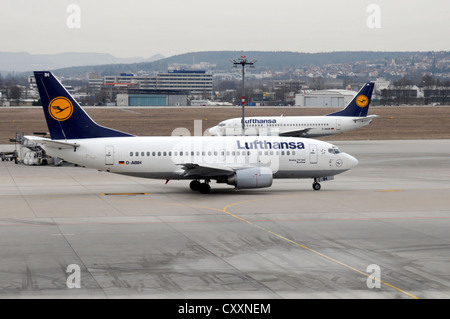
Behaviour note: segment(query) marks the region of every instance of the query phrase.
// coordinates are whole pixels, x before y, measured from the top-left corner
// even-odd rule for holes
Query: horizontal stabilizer
[[[373,119],[379,117],[378,115],[369,115],[369,116],[357,118],[355,119],[353,119],[355,123],[371,122]]]
[[[70,143],[63,141],[52,140],[47,138],[40,137],[34,136],[24,136],[24,138],[39,145],[40,145],[53,148],[64,149],[72,149],[77,150],[75,149],[81,145],[77,143]]]

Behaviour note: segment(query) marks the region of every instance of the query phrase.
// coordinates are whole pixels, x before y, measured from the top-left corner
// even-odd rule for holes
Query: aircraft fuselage
[[[301,138],[274,137],[269,136],[260,138],[248,137],[131,137],[70,140],[64,142],[79,144],[78,148],[59,148],[52,146],[43,146],[48,154],[79,165],[115,173],[147,178],[166,179],[192,179],[192,176],[185,177],[182,173],[182,166],[191,163],[203,166],[242,168],[249,167],[267,167],[271,169],[274,178],[317,178],[336,175],[353,167],[357,164],[357,160],[349,154],[340,152],[336,146],[326,142]]]
[[[250,136],[267,136],[284,134],[290,132],[300,131],[304,130],[304,132],[299,132],[299,136],[308,137],[319,137],[343,133],[349,131],[363,127],[371,123],[372,117],[367,117],[363,118],[359,117],[337,116],[282,116],[278,117],[249,117],[245,119],[245,135]],[[223,136],[233,136],[242,135],[242,122],[241,118],[235,118],[223,121],[216,126],[209,129],[209,131],[212,135]]]

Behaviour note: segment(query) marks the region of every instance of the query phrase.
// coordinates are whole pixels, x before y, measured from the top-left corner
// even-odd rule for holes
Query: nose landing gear
[[[312,185],[313,189],[317,191],[321,189],[321,186],[319,182],[328,181],[334,180],[334,176],[328,176],[326,177],[314,178],[314,181]]]
[[[315,181],[312,185],[313,189],[317,191],[321,189],[321,187],[320,183],[316,182]]]

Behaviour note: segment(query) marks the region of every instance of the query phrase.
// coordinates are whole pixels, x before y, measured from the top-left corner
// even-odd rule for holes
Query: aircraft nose
[[[349,169],[357,166],[358,164],[358,160],[354,157],[348,154],[346,154],[347,160],[346,160],[348,164],[349,168]]]

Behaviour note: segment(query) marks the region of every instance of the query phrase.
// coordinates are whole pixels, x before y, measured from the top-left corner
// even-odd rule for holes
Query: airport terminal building
[[[117,76],[105,76],[102,78],[93,78],[89,79],[89,88],[95,93],[101,92],[109,96],[112,100],[116,100],[116,106],[179,106],[188,104],[188,99],[209,98],[213,95],[213,74],[205,71],[189,70],[173,70],[165,73],[159,73],[155,75],[138,75],[123,73]]]
[[[104,86],[121,86],[136,89],[167,90],[178,90],[186,92],[188,95],[193,96],[208,94],[213,94],[213,74],[205,71],[183,70],[175,70],[164,73],[159,73],[155,75],[151,75],[137,76],[133,74],[129,74],[123,73],[118,76],[106,76],[101,79],[89,79],[89,87],[95,90],[99,90]]]

